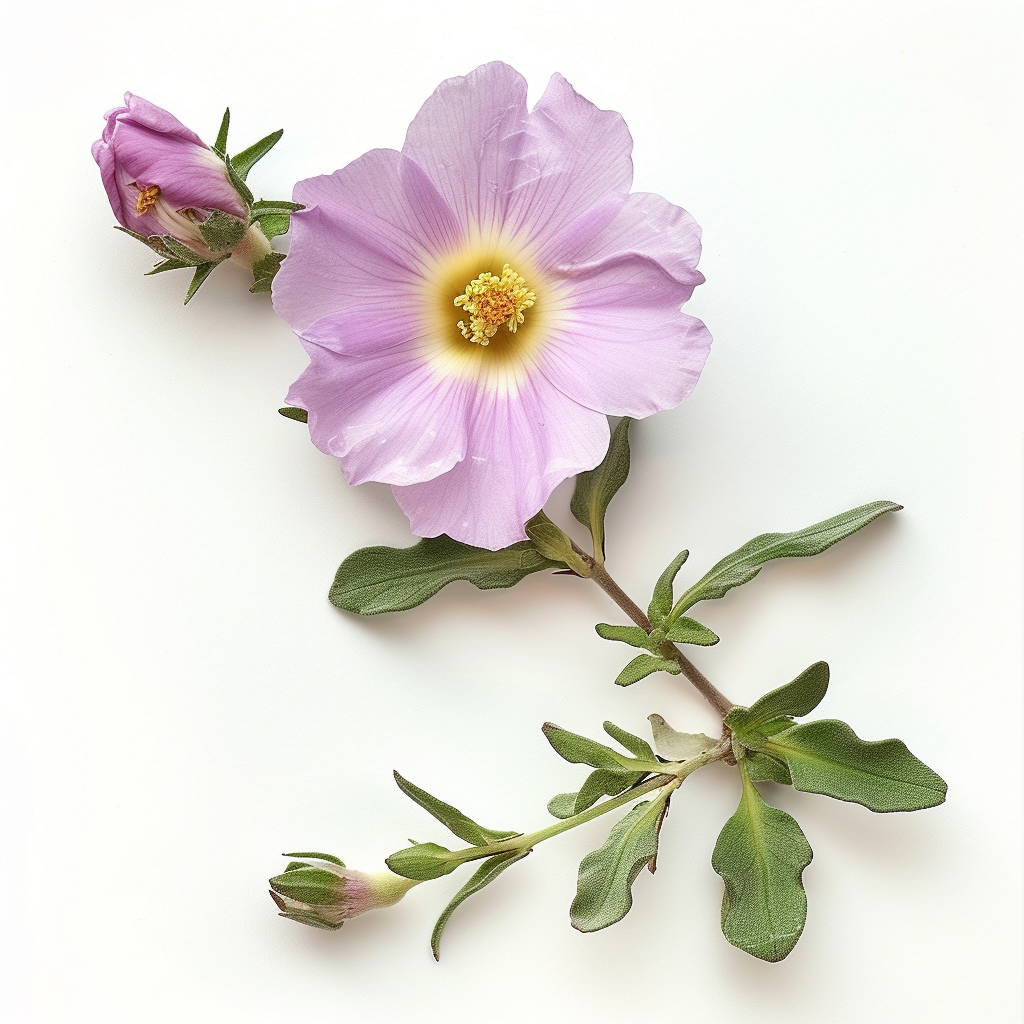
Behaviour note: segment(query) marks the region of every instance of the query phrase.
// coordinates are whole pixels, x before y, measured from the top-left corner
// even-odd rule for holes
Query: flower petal
[[[632,180],[632,138],[620,113],[602,110],[576,92],[560,74],[555,74],[527,120],[527,130],[515,168],[517,176],[508,202],[505,232],[542,252],[547,242],[568,224],[595,206],[628,195]]]
[[[413,485],[447,472],[465,456],[468,412],[472,405],[474,387],[470,381],[440,376],[407,347],[364,356],[343,356],[311,343],[305,344],[312,363],[288,391],[287,403],[309,410],[310,439],[325,453],[340,458],[345,479],[353,486],[371,480],[397,485]]]
[[[678,282],[654,260],[633,253],[611,259],[568,281],[569,297],[547,344],[538,356],[538,368],[549,381],[569,398],[605,414],[644,417],[679,404],[694,388],[708,355],[712,338],[702,322],[679,311],[694,286]]]
[[[485,240],[500,235],[508,195],[515,183],[516,165],[526,120],[527,83],[515,70],[499,61],[481,66],[466,76],[444,80],[422,107],[409,126],[402,152],[421,166],[463,226],[478,231]]]
[[[298,332],[315,321],[353,303],[374,302],[398,307],[410,305],[410,289],[421,283],[427,257],[452,251],[463,235],[447,205],[419,167],[394,150],[373,150],[334,173],[298,182],[292,198],[308,208],[291,215],[291,252],[274,281],[273,294],[275,310]]]
[[[607,449],[610,434],[606,416],[583,408],[536,376],[524,382],[517,392],[482,391],[472,411],[466,458],[448,472],[426,483],[394,488],[395,497],[409,519],[414,534],[430,537],[444,533],[467,544],[495,550],[525,538],[524,523],[541,509],[558,483],[601,462]]]

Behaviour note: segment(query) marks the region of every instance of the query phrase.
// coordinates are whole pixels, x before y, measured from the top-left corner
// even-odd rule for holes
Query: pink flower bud
[[[169,235],[203,257],[216,260],[228,254],[211,249],[197,226],[218,211],[249,225],[249,211],[230,180],[225,163],[209,146],[168,112],[131,93],[125,93],[125,106],[108,111],[103,136],[92,147],[114,215],[123,227],[144,237]]]

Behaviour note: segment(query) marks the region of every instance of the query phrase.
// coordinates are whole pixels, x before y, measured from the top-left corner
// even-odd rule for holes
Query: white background
[[[697,1020],[778,1022],[1019,1020],[1021,277],[1019,5],[1010,3],[860,2],[287,4],[257,3],[25,5],[5,21],[4,301],[4,737],[4,1022],[364,1022]],[[545,719],[595,735],[606,717],[639,732],[653,710],[680,728],[714,730],[716,719],[684,682],[663,675],[624,691],[610,685],[626,652],[595,637],[594,622],[623,620],[595,587],[568,577],[534,576],[513,591],[481,594],[461,583],[409,614],[361,622],[330,607],[325,594],[339,560],[363,544],[412,542],[387,487],[347,488],[336,465],[275,411],[306,358],[289,330],[236,267],[221,268],[186,309],[183,274],[142,278],[153,258],[113,224],[88,147],[126,88],[165,106],[209,140],[229,102],[235,150],[283,125],[285,140],[251,175],[257,194],[284,198],[297,178],[333,170],[373,147],[400,147],[408,121],[440,80],[498,57],[524,72],[535,100],[556,69],[598,105],[622,111],[635,137],[635,185],[688,208],[704,228],[706,283],[690,304],[716,337],[704,376],[690,401],[635,428],[633,477],[609,513],[610,570],[644,604],[655,576],[682,545],[692,550],[685,581],[758,531],[792,529],[878,497],[907,505],[818,560],[781,563],[701,614],[724,641],[693,658],[733,700],[746,703],[821,657],[832,663],[832,690],[821,710],[874,739],[897,734],[950,782],[948,803],[917,815],[886,815],[769,785],[769,798],[798,817],[813,847],[806,933],[785,963],[762,964],[725,943],[718,926],[721,883],[708,864],[716,833],[737,802],[736,775],[720,764],[691,779],[672,807],[657,875],[637,880],[635,909],[614,929],[582,936],[567,924],[578,859],[604,839],[604,822],[552,841],[456,913],[437,966],[426,942],[459,876],[421,886],[395,908],[325,934],[277,919],[264,885],[287,849],[325,849],[369,870],[410,837],[444,842],[441,830],[392,785],[393,767],[493,827],[540,828],[546,799],[583,778],[548,749],[538,728]],[[547,507],[565,523],[567,484]]]

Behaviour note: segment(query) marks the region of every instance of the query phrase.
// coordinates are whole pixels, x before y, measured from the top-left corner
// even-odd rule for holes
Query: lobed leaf
[[[484,828],[457,809],[433,796],[405,779],[395,770],[394,775],[396,783],[403,792],[449,829],[453,834],[474,846],[484,846],[490,843],[513,837],[521,833],[513,831],[498,831]]]
[[[455,895],[438,918],[431,936],[431,947],[435,960],[439,960],[439,946],[442,933],[455,909],[468,897],[478,892],[497,878],[506,868],[528,856],[531,850],[520,852],[513,852],[497,855],[487,859],[476,871],[469,880]]]
[[[571,512],[577,521],[588,528],[592,537],[595,557],[600,561],[604,562],[605,546],[604,526],[607,509],[613,497],[628,477],[630,462],[628,432],[631,421],[629,417],[623,417],[611,433],[609,448],[603,461],[595,469],[578,475],[570,507]]]
[[[530,541],[522,541],[498,551],[472,547],[443,535],[423,540],[410,548],[374,547],[363,548],[346,558],[339,568],[330,591],[330,600],[337,607],[363,615],[406,610],[421,604],[454,580],[466,580],[479,589],[507,588],[513,586],[532,573],[561,565],[542,556]]]
[[[631,886],[642,869],[652,863],[657,856],[659,827],[665,800],[657,799],[638,804],[614,826],[603,846],[586,856],[580,865],[576,895],[570,908],[570,920],[573,927],[584,932],[600,930],[620,921],[632,906]]]
[[[770,533],[757,536],[719,562],[700,580],[683,595],[673,610],[672,615],[678,615],[700,601],[720,599],[730,590],[753,579],[765,563],[771,560],[790,557],[804,557],[818,554],[861,529],[880,516],[888,512],[900,510],[903,506],[887,501],[877,501],[846,512],[801,530],[788,533]]]
[[[702,733],[693,734],[678,732],[669,725],[662,716],[653,713],[648,719],[651,725],[655,748],[661,757],[669,761],[685,761],[701,755],[712,749],[716,744],[716,740]]]
[[[725,722],[741,739],[746,733],[751,733],[775,719],[785,716],[803,717],[813,711],[825,696],[829,681],[829,668],[826,662],[819,661],[806,669],[791,682],[768,693],[760,698],[749,708],[732,707],[726,716]]]
[[[771,962],[782,960],[790,953],[802,933],[806,916],[806,897],[802,883],[802,872],[811,861],[812,851],[798,824],[790,815],[765,803],[746,773],[745,759],[740,759],[743,790],[738,809],[722,828],[712,856],[712,867],[722,876],[725,886],[722,910],[722,930],[729,942],[756,957]]]
[[[895,739],[876,741],[862,741],[846,723],[836,720],[819,720],[793,726],[772,736],[764,745],[764,752],[785,761],[796,789],[858,803],[876,812],[911,811],[941,804],[945,800],[947,785],[939,775],[913,755],[902,741]]]
[[[631,685],[654,672],[663,671],[673,674],[680,674],[681,670],[679,664],[674,660],[643,654],[635,658],[624,667],[615,680],[615,685],[626,686]]]

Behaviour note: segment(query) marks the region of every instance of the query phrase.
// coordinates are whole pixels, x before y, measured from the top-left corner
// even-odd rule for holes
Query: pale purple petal
[[[466,458],[448,472],[426,483],[394,488],[395,495],[417,536],[431,537],[444,533],[467,544],[495,550],[525,538],[524,523],[541,509],[555,487],[564,480],[599,463],[607,450],[609,431],[606,416],[578,406],[538,377],[526,381],[518,392],[481,392],[472,411]]]
[[[700,321],[679,311],[693,286],[676,281],[656,261],[637,255],[622,255],[567,279],[570,294],[555,330],[538,358],[539,371],[559,390],[582,405],[612,415],[644,417],[679,404],[693,390],[710,350],[711,335]]]
[[[515,168],[515,180],[507,205],[505,233],[544,256],[545,245],[567,225],[591,209],[627,195],[632,182],[632,138],[620,113],[602,110],[576,92],[562,76],[556,73],[527,120],[527,130]]]
[[[388,308],[409,308],[414,290],[423,284],[425,267],[460,243],[461,233],[450,210],[420,168],[394,150],[373,150],[335,173],[305,180],[296,184],[292,198],[308,208],[291,215],[291,252],[274,281],[273,295],[275,310],[298,331],[327,315],[354,304],[377,305],[384,317]]]
[[[504,220],[506,200],[517,179],[516,161],[520,150],[526,117],[527,82],[514,69],[498,61],[481,66],[466,76],[445,80],[424,104],[409,127],[402,152],[421,166],[463,226],[478,229],[484,239],[500,234]]]
[[[311,357],[310,366],[288,392],[287,403],[309,410],[310,437],[319,449],[342,460],[342,470],[349,483],[356,485],[371,480],[398,485],[414,484],[444,474],[466,455],[467,411],[472,406],[475,390],[472,381],[437,374],[416,352],[406,348],[359,356],[343,356],[308,343],[304,346]]]

